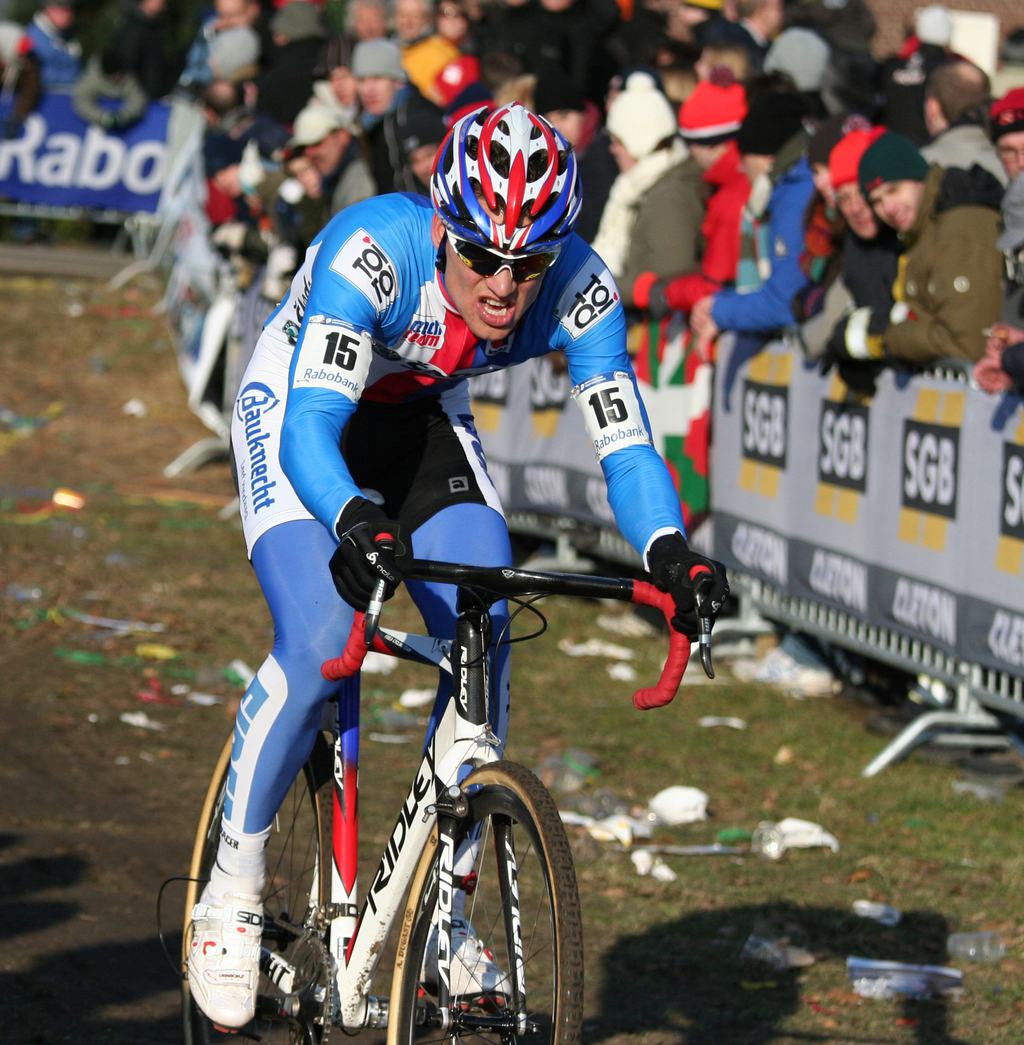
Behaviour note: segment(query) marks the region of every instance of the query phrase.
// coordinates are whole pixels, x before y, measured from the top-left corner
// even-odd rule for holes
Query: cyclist
[[[413,547],[420,557],[487,565],[510,563],[508,530],[472,420],[466,378],[561,348],[604,473],[616,520],[659,586],[676,599],[674,626],[692,636],[698,632],[691,569],[704,566],[712,575],[706,610],[717,613],[729,590],[723,568],[688,548],[677,493],[652,440],[625,348],[625,319],[614,282],[596,253],[572,231],[581,203],[576,161],[570,145],[548,122],[515,103],[494,110],[478,109],[456,121],[438,151],[431,179],[431,198],[392,193],[353,205],[334,217],[312,243],[288,293],[265,325],[238,394],[232,432],[242,521],[249,554],[274,622],[274,644],[239,706],[217,862],[194,913],[187,975],[195,1001],[216,1024],[238,1028],[254,1017],[265,873],[264,848],[275,812],[312,746],[331,687],[319,674],[322,660],[336,654],[350,627],[354,608],[365,609],[379,580],[392,595]],[[493,992],[504,976],[464,920],[455,919],[453,975],[466,968],[452,993]],[[433,635],[454,635],[454,588],[410,581],[410,593]],[[508,718],[508,655],[505,647],[490,650],[494,729],[504,743]],[[431,722],[432,730],[451,692],[451,677],[441,677]],[[499,602],[491,612],[499,635],[508,610]]]

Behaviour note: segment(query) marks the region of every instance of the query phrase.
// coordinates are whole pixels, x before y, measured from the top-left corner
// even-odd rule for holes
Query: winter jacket
[[[81,46],[77,40],[71,39],[61,34],[44,12],[39,11],[26,29],[26,35],[31,44],[31,50],[39,60],[42,86],[45,90],[70,87],[77,81],[82,69]]]
[[[671,309],[688,313],[699,298],[718,291],[725,285],[735,281],[739,257],[741,216],[751,187],[739,164],[739,153],[734,142],[730,142],[726,150],[713,166],[703,173],[703,181],[711,190],[701,227],[702,253],[699,269],[670,281],[666,288],[666,302]]]
[[[713,299],[711,316],[718,329],[767,334],[793,325],[792,301],[809,280],[799,264],[803,246],[804,216],[814,191],[812,175],[805,153],[807,136],[801,132],[783,146],[776,156],[771,175],[772,190],[763,214],[747,213],[751,220],[750,234],[741,247],[740,268],[757,277],[755,284],[718,292]]]
[[[1007,184],[1006,172],[991,140],[982,127],[972,123],[963,123],[949,127],[920,151],[927,161],[945,169],[954,168],[968,170],[976,164],[988,171],[1003,185]]]
[[[903,134],[920,147],[926,144],[930,137],[924,118],[924,103],[927,79],[932,71],[955,57],[945,48],[929,44],[923,44],[914,37],[910,37],[899,54],[883,62],[881,70],[881,92],[884,98],[881,122],[890,130]]]
[[[113,48],[119,56],[125,72],[133,74],[144,92],[151,99],[161,98],[172,88],[174,76],[166,51],[167,28],[162,16],[148,17],[141,11],[135,0],[123,0],[120,9],[120,20],[113,33]]]
[[[622,273],[618,280],[624,307],[634,307],[637,289],[635,285],[639,279],[645,290],[650,282],[642,278],[649,273],[664,278],[695,269],[699,258],[698,248],[705,192],[700,169],[692,159],[688,158],[671,167],[647,191],[638,209]]]
[[[282,125],[291,125],[296,117],[312,96],[315,69],[323,48],[323,40],[316,38],[307,38],[289,42],[275,49],[270,65],[257,79],[257,108]]]
[[[921,365],[950,357],[974,361],[983,356],[986,338],[984,331],[999,318],[1002,301],[1002,256],[995,246],[1000,226],[999,185],[982,169],[944,171],[932,166],[926,178],[915,225],[900,237],[906,247],[896,284],[893,320],[882,338],[887,356]]]
[[[401,143],[406,137],[404,129],[417,110],[423,108],[437,111],[435,106],[421,95],[411,83],[406,83],[396,95],[390,110],[380,117],[370,117],[367,113],[363,117],[372,178],[379,194],[408,190],[415,191],[415,186],[402,183],[408,162]]]

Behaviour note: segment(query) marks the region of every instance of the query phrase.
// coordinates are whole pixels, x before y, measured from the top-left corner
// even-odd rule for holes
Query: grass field
[[[595,620],[610,607],[557,599],[544,603],[549,633],[515,651],[510,756],[532,767],[574,748],[593,755],[597,772],[587,786],[641,806],[666,785],[693,785],[710,795],[708,820],[655,833],[655,842],[709,844],[721,830],[794,816],[818,822],[839,839],[841,848],[789,851],[778,863],[753,855],[664,858],[679,877],[668,883],[637,875],[627,853],[571,828],[584,909],[587,954],[586,1043],[934,1042],[1016,1043],[1024,1040],[1023,788],[1012,788],[1000,804],[954,792],[957,767],[913,756],[867,781],[859,773],[885,742],[865,730],[866,707],[840,698],[798,701],[765,687],[722,682],[689,686],[670,708],[640,714],[629,705],[630,685],[610,678],[602,658],[569,658],[558,650],[558,640],[599,637],[632,647],[641,681],[653,678],[660,667],[661,639],[625,639],[601,631]],[[239,691],[222,670],[235,657],[257,666],[269,645],[270,628],[235,522],[218,511],[233,496],[227,467],[221,462],[170,483],[159,474],[163,464],[204,432],[188,413],[163,325],[136,312],[139,301],[41,281],[8,281],[12,337],[4,348],[5,406],[24,418],[50,418],[22,434],[1,426],[0,542],[3,570],[0,622],[9,645],[6,663],[26,700],[61,701],[61,714],[110,723],[123,711],[145,710],[167,727],[158,735],[140,731],[118,741],[128,757],[160,760],[175,771],[183,812],[197,804]],[[365,678],[365,719],[371,730],[408,737],[402,745],[366,741],[362,774],[366,846],[382,843],[416,754],[423,718],[394,716],[401,691],[430,684],[430,677],[403,664],[392,675]],[[961,999],[929,1002],[868,1001],[851,992],[844,965],[848,955],[943,965],[949,931],[996,929],[1007,943],[1007,956],[995,965],[968,965]],[[740,956],[754,930],[807,949],[815,963],[783,973]],[[136,694],[155,677],[165,697],[176,684],[219,695],[222,705],[140,704]],[[165,630],[153,636],[119,634],[77,622],[70,611],[161,623]],[[901,924],[887,928],[850,912],[855,899],[880,899],[903,911]],[[55,509],[48,502],[55,487],[71,487],[86,498],[82,510]],[[700,728],[704,715],[734,715],[746,720],[746,730]],[[400,596],[393,609],[395,623],[412,624],[411,606]],[[169,646],[170,660],[139,652],[140,641]],[[145,417],[123,414],[122,404],[133,397],[146,403]],[[60,345],[63,364],[40,354],[39,345]],[[72,323],[65,308],[70,297],[85,307]]]

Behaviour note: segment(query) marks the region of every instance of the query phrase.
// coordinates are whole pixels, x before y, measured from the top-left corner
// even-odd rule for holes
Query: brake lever
[[[365,615],[364,639],[367,649],[371,649],[377,632],[385,598],[386,588],[386,582],[382,579],[377,581],[369,601]]]
[[[713,617],[703,612],[705,601],[705,591],[711,582],[708,580],[695,587],[695,599],[699,625],[698,632],[698,643],[701,665],[707,678],[714,679],[715,673],[712,658],[712,635]]]

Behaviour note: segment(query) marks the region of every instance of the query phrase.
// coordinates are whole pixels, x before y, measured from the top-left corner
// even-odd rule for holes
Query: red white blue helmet
[[[581,188],[575,155],[569,143],[547,120],[532,113],[516,102],[492,110],[482,107],[460,118],[451,128],[438,151],[431,176],[431,196],[435,210],[447,230],[457,238],[507,253],[532,253],[553,249],[571,232],[581,207]],[[500,217],[492,217],[487,208]]]

